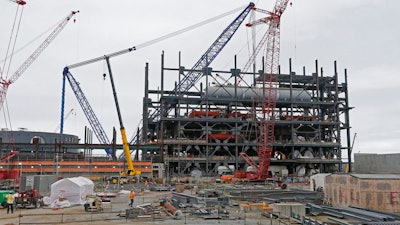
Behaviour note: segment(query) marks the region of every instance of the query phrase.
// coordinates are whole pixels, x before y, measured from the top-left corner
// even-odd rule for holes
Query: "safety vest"
[[[8,194],[7,197],[7,203],[12,204],[14,201],[14,196],[12,194]]]
[[[129,194],[130,199],[133,199],[135,197],[133,192],[130,192],[130,196]]]

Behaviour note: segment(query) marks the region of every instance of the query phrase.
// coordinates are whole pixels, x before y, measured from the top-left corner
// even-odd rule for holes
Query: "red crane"
[[[69,20],[77,13],[80,11],[72,11],[61,23],[57,25],[57,26],[51,33],[42,43],[28,58],[16,71],[15,73],[11,75],[8,79],[1,74],[0,83],[1,84],[0,91],[0,111],[3,106],[4,101],[6,97],[7,92],[9,85],[15,82],[25,71],[37,58],[54,39],[63,29],[66,25]],[[15,2],[19,4],[23,4],[25,2],[20,0],[19,0],[15,1]]]
[[[16,3],[20,5],[24,5],[27,3],[25,1],[21,0],[9,0]]]
[[[1,163],[5,162],[11,158],[19,154],[19,152],[17,151],[12,151],[6,155],[2,157],[1,157],[0,161]]]
[[[262,109],[261,110],[262,116],[260,120],[260,133],[258,141],[258,152],[259,166],[244,152],[240,152],[240,156],[255,170],[251,176],[247,176],[247,178],[256,179],[266,179],[268,176],[268,171],[270,164],[274,141],[274,136],[275,114],[276,103],[278,83],[278,73],[280,50],[280,19],[287,6],[289,0],[277,0],[273,11],[269,12],[261,9],[254,8],[252,9],[269,15],[252,23],[246,26],[251,26],[259,24],[267,23],[269,27],[262,41],[267,41],[264,73],[262,77],[261,88],[262,88],[261,105]]]

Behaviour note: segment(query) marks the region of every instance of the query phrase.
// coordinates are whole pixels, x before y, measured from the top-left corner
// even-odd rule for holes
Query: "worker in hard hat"
[[[10,192],[7,196],[7,214],[9,214],[10,210],[12,214],[13,213],[14,197],[14,195]]]
[[[132,189],[129,194],[130,201],[129,206],[129,207],[133,207],[134,199],[135,195]]]

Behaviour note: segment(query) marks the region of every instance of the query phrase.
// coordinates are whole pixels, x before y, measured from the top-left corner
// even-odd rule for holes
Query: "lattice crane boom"
[[[10,78],[8,82],[11,84],[12,83],[16,81],[37,58],[46,48],[56,37],[65,27],[68,22],[75,14],[79,12],[80,11],[72,11],[61,23],[57,25],[57,26],[50,34],[41,44],[28,58],[17,70]]]
[[[262,40],[267,42],[264,73],[262,76],[262,81],[261,86],[262,90],[261,103],[262,117],[260,120],[260,132],[258,142],[258,153],[259,165],[257,166],[245,152],[241,153],[240,156],[250,165],[251,165],[256,172],[255,177],[257,179],[264,179],[268,177],[268,171],[273,150],[274,138],[275,113],[277,93],[280,46],[280,18],[286,7],[289,0],[277,0],[273,12],[268,12],[264,10],[258,10],[255,8],[253,9],[264,13],[267,12],[270,16],[256,21],[251,25],[255,25],[263,23],[268,23],[268,29]]]
[[[253,2],[250,2],[248,6],[229,24],[195,64],[192,68],[181,80],[174,88],[174,92],[184,93],[193,87],[203,74],[202,69],[210,65],[230,40],[251,10],[255,5]],[[150,120],[154,120],[160,117],[161,112],[161,108],[155,109],[150,116]],[[142,132],[143,127],[141,127],[137,135],[133,137],[130,143],[136,143],[140,142],[140,136]],[[167,114],[173,109],[170,107],[167,108]]]
[[[26,70],[38,57],[46,48],[56,37],[65,27],[68,22],[75,14],[79,12],[80,11],[72,11],[50,34],[41,44],[15,72],[15,73],[11,75],[9,79],[4,79],[3,77],[0,83],[2,86],[0,92],[0,107],[2,107],[6,96],[9,85],[15,82]],[[19,4],[21,4],[17,2],[22,2],[20,1],[15,1]]]
[[[263,89],[262,104],[262,109],[263,117],[261,122],[260,120],[260,133],[258,150],[259,158],[259,170],[258,179],[263,179],[267,178],[273,148],[274,140],[275,113],[277,93],[278,74],[280,50],[280,18],[286,7],[289,0],[277,0],[273,13],[271,15],[271,22],[269,23],[267,45],[265,64],[265,71],[262,84]]]
[[[195,85],[198,80],[199,80],[203,73],[194,71],[201,71],[205,67],[211,64],[213,61],[222,50],[232,37],[248,14],[254,6],[254,3],[251,2],[224,30],[207,50],[200,58],[192,68],[190,72],[185,76],[175,88],[174,91],[186,92]]]
[[[63,83],[65,83],[65,79],[67,79],[81,107],[95,134],[100,143],[105,144],[110,144],[109,138],[107,136],[105,131],[101,125],[101,124],[84,93],[81,88],[80,85],[73,76],[67,69],[64,69],[63,75],[64,75]],[[60,127],[60,133],[63,133],[63,127]]]

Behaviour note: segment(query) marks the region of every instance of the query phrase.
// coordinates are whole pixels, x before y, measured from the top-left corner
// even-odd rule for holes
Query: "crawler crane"
[[[113,94],[115,104],[117,112],[119,122],[120,126],[120,131],[123,144],[123,148],[126,159],[127,165],[127,172],[123,171],[121,172],[121,176],[125,177],[129,176],[133,176],[137,177],[140,176],[141,172],[134,167],[133,164],[129,147],[129,144],[127,140],[126,131],[124,126],[123,123],[121,114],[118,100],[115,86],[113,78],[112,73],[110,62],[110,56],[105,55],[104,58],[97,59],[100,60],[105,59],[107,65],[111,83]],[[69,71],[69,68],[73,68],[78,66],[82,66],[93,62],[91,61],[84,61],[86,62],[82,63],[75,64],[71,66],[65,67],[63,71],[63,75],[68,77],[72,77],[72,76]],[[87,101],[87,105],[91,110],[91,108]],[[83,107],[84,110],[88,107]],[[93,110],[90,111],[93,112]]]
[[[262,76],[262,81],[261,112],[262,116],[260,120],[260,133],[258,141],[258,154],[259,164],[257,165],[245,152],[241,152],[240,156],[255,170],[254,173],[249,173],[245,176],[250,179],[262,180],[268,178],[268,171],[270,164],[274,141],[275,110],[276,105],[278,78],[278,72],[280,49],[280,20],[281,16],[285,10],[289,0],[277,0],[273,11],[269,12],[255,8],[252,9],[255,10],[270,14],[266,17],[247,25],[248,26],[265,23],[269,26],[266,34],[266,38],[267,44],[264,73]]]

